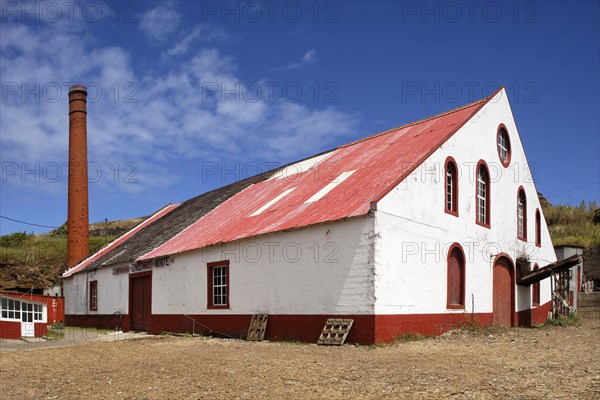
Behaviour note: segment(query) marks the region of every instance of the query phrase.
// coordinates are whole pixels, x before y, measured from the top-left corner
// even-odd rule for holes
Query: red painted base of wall
[[[21,322],[4,321],[0,321],[0,338],[5,339],[20,339],[21,335]]]
[[[387,343],[392,341],[397,337],[407,333],[418,333],[424,335],[437,336],[458,326],[467,326],[471,325],[478,326],[483,326],[491,324],[493,320],[493,313],[478,313],[474,314],[456,313],[450,314],[423,314],[401,315],[376,315],[376,343]]]
[[[190,315],[196,322],[195,327],[192,320],[182,315],[152,315],[152,333],[171,332],[191,332],[221,336],[229,336],[237,338],[245,338],[247,334],[252,315],[238,315],[212,314],[210,315]],[[316,343],[327,319],[333,317],[330,315],[269,315],[265,339],[273,341],[294,341]],[[374,315],[336,315],[335,318],[351,318],[355,320],[350,333],[346,339],[347,343],[354,343],[369,344],[373,343],[374,329]]]
[[[0,339],[21,339],[21,322],[15,321],[0,321]],[[44,336],[47,332],[47,328],[48,324],[46,323],[34,322],[34,337],[40,337]]]
[[[123,315],[123,316],[112,314],[92,314],[88,315],[65,315],[65,325],[70,326],[74,326],[94,328],[110,329],[113,330],[121,328],[125,331],[129,329],[129,315]]]
[[[517,326],[529,326],[542,325],[548,319],[548,314],[552,308],[552,303],[551,301],[537,307],[531,309],[518,312],[515,313],[515,321]]]
[[[466,314],[462,313],[446,314],[379,315],[335,315],[336,318],[354,318],[354,324],[345,342],[363,344],[386,343],[405,333],[417,333],[436,336],[460,325],[467,325],[485,326],[493,323],[493,313]],[[167,315],[151,315],[151,333],[158,334],[164,332],[189,333],[240,338],[246,337],[252,315],[213,314],[205,315],[189,315],[196,323],[184,315]],[[329,315],[269,315],[265,339],[273,341],[295,341],[313,343],[317,341],[327,319],[335,316]],[[112,329],[121,326],[126,332],[131,329],[129,316],[103,315],[66,315],[66,325]],[[536,308],[515,313],[515,325],[520,326],[529,326],[544,323],[551,305],[550,302]]]

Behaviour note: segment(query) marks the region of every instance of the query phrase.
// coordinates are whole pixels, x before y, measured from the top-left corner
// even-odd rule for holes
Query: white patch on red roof
[[[260,214],[280,200],[291,192],[296,189],[296,187],[292,187],[292,188],[287,189],[274,198],[269,201],[249,216],[256,216]]]
[[[324,187],[303,203],[306,204],[311,203],[319,200],[332,190],[339,185],[353,174],[357,170],[352,170],[350,171],[346,171],[341,174],[335,179],[329,183]]]

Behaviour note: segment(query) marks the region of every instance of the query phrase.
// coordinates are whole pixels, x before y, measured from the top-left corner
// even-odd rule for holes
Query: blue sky
[[[487,96],[501,84],[506,87],[529,162],[534,165],[536,186],[553,204],[600,200],[600,7],[597,1],[491,1],[487,2],[355,1],[307,2],[278,0],[267,2],[229,2],[209,1],[153,2],[49,1],[45,2],[1,1],[0,35],[2,96],[0,118],[2,181],[0,215],[47,226],[57,226],[66,221],[68,120],[67,87],[74,81],[89,86],[88,131],[90,190],[90,222],[146,216],[168,203],[179,202],[211,189],[377,132],[442,112]],[[41,232],[50,230],[0,219],[0,234],[23,230]]]

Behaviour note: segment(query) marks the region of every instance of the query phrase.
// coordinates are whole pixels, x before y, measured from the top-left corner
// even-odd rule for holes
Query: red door
[[[513,286],[511,269],[512,269],[510,261],[504,258],[500,258],[495,263],[493,271],[493,311],[494,323],[506,327],[512,326],[513,304]]]
[[[131,294],[131,303],[130,305],[131,309],[132,329],[138,331],[150,331],[151,309],[151,276],[144,276],[142,277],[134,278],[130,280],[131,288],[130,292]]]

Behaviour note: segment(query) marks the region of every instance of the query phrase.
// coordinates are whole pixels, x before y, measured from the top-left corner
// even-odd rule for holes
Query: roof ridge
[[[423,119],[412,122],[386,130],[357,140],[343,145],[338,146],[337,149],[348,147],[353,145],[359,143],[393,132],[409,127],[443,117],[453,113],[458,112],[467,108],[477,105],[490,99],[493,95],[481,99],[463,106],[428,117]]]
[[[379,193],[371,202],[371,210],[376,209],[376,204],[388,193],[408,176],[432,154],[436,150],[460,129],[470,120],[499,93],[504,90],[504,86],[502,86],[488,97],[456,109],[434,116],[428,119],[437,118],[476,105],[478,106],[466,116],[456,127],[452,128],[449,134],[434,148],[433,148],[416,162],[413,168],[404,170],[402,175],[392,184]],[[414,124],[422,122],[423,121],[418,121]],[[406,125],[410,126],[411,124]]]

